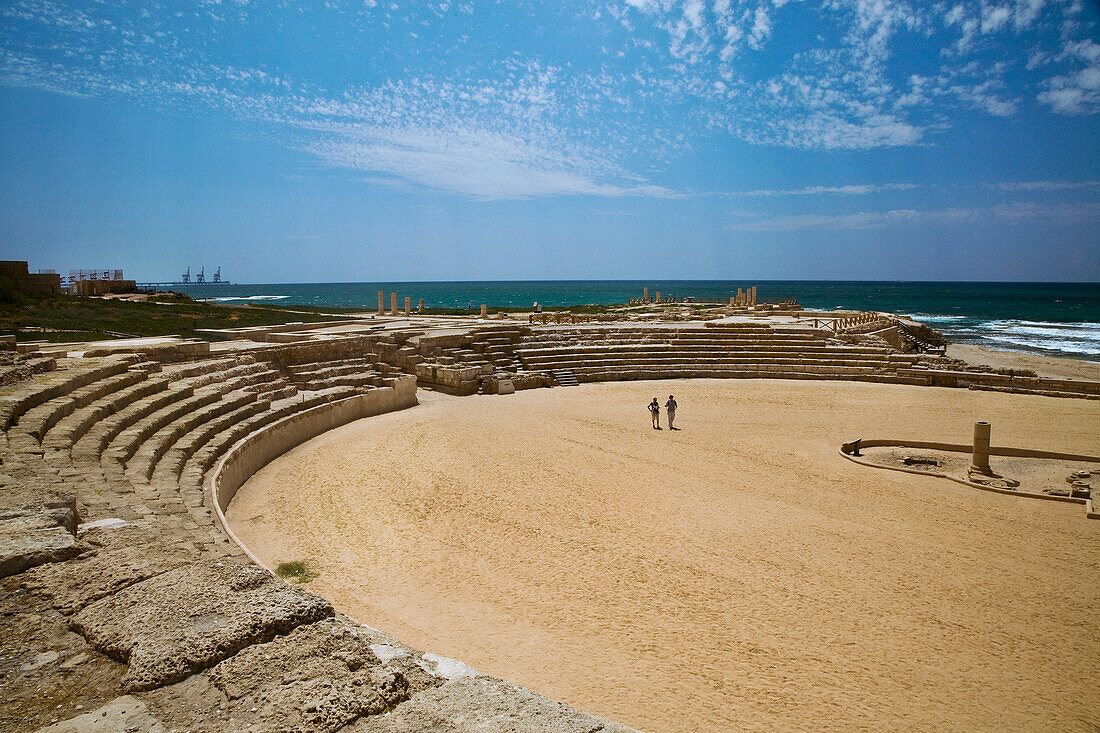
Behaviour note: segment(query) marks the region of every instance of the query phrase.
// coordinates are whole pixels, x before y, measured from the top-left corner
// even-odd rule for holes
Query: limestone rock
[[[148,690],[177,681],[220,662],[249,645],[269,641],[277,635],[333,615],[333,607],[326,600],[289,585],[260,569],[237,560],[222,563],[186,565],[134,584],[79,611],[70,622],[73,629],[83,635],[96,650],[130,665],[123,681],[125,691]]]
[[[474,678],[464,677],[413,696],[387,715],[362,718],[344,729],[350,733],[401,733],[407,731],[430,731],[434,733],[481,733],[488,730],[497,733],[629,733],[631,729],[574,710],[567,705],[537,695],[523,688],[493,678],[481,677]]]
[[[29,589],[49,597],[52,605],[64,614],[72,615],[86,606],[134,584],[193,561],[195,557],[184,554],[177,548],[159,547],[151,536],[135,526],[131,525],[119,530],[92,530],[81,533],[93,551],[66,563],[42,566],[29,571],[25,582]]]
[[[230,700],[231,711],[252,713],[253,731],[282,731],[325,732],[338,730],[361,717],[385,713],[417,692],[438,683],[414,663],[412,653],[391,664],[383,664],[370,649],[374,637],[365,629],[343,619],[329,619],[297,629],[268,643],[249,647],[211,669],[208,674],[211,680]]]
[[[59,523],[59,519],[63,521],[67,516],[64,511],[50,509],[41,511],[8,512],[0,521],[0,577],[6,577],[42,564],[66,560],[79,554],[87,548],[77,540],[73,533]]]
[[[65,721],[38,729],[35,733],[128,733],[139,730],[143,733],[162,733],[165,729],[157,719],[150,714],[145,704],[140,699],[127,695],[118,698],[101,708]]]

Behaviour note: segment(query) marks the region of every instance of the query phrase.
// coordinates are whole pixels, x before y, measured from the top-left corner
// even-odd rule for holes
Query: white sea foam
[[[925,321],[934,322],[963,320],[970,317],[963,315],[934,315],[928,314],[914,313],[908,316],[911,318],[918,321]]]
[[[1027,348],[1093,356],[1100,355],[1100,323],[1092,322],[1071,322],[1065,323],[1022,320],[995,320],[977,324],[969,333],[976,335],[983,341],[993,344],[1005,344]]]
[[[251,295],[247,296],[228,296],[209,298],[204,300],[215,301],[240,301],[263,300],[277,300],[289,298],[289,295]]]

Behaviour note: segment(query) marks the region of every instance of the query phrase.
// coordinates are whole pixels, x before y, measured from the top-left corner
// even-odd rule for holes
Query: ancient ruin
[[[9,639],[5,691],[0,727],[9,730],[79,730],[88,715],[150,730],[233,730],[383,731],[412,729],[605,731],[626,730],[435,655],[422,653],[336,612],[330,603],[258,567],[225,527],[221,514],[243,482],[271,459],[335,426],[417,404],[417,387],[459,395],[490,394],[599,381],[699,377],[843,380],[982,389],[1093,399],[1100,397],[1100,383],[1001,373],[945,358],[918,324],[882,314],[743,313],[757,303],[755,287],[738,293],[735,304],[681,312],[682,304],[580,322],[541,324],[539,316],[483,318],[417,317],[391,293],[391,315],[211,332],[208,341],[162,338],[65,345],[20,343],[4,368],[0,398],[0,576],[3,582],[0,634]],[[880,448],[971,454],[971,446],[912,446],[864,440],[865,461],[881,466]],[[1093,466],[1075,466],[1070,495],[1053,497],[1076,501],[1096,472]],[[1032,458],[993,447],[987,456]],[[941,469],[927,464],[905,466],[903,470]]]

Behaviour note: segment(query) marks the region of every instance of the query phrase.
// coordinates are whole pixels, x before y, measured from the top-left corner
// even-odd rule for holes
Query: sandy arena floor
[[[1100,523],[1085,518],[1084,507],[985,493],[946,480],[862,467],[838,456],[838,443],[859,437],[969,442],[974,419],[991,420],[994,444],[1100,454],[1100,402],[890,385],[752,380],[695,380],[606,384],[457,399],[422,392],[422,406],[344,426],[289,453],[262,470],[239,493],[228,514],[237,534],[267,564],[307,558],[322,574],[308,586],[354,617],[418,647],[463,660],[478,669],[627,724],[654,731],[882,729],[909,730],[1094,730],[1100,721]],[[676,393],[681,431],[652,431],[645,405]]]

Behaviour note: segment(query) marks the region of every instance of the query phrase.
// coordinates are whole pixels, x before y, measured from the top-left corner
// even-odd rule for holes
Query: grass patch
[[[201,337],[196,330],[275,325],[294,321],[309,322],[333,320],[332,316],[313,311],[305,312],[275,306],[219,305],[195,301],[185,296],[174,294],[159,294],[154,301],[141,302],[63,295],[19,302],[0,302],[0,333],[17,333],[17,340],[82,341],[116,338],[111,332],[143,337],[170,335],[186,337]]]
[[[305,561],[293,561],[281,563],[275,569],[275,573],[286,580],[300,584],[307,583],[320,576],[320,572],[314,569]]]

